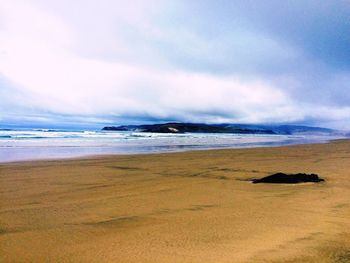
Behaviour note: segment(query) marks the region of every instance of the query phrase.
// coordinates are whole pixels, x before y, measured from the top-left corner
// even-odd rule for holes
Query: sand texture
[[[293,146],[274,148],[200,151],[181,153],[98,157],[86,159],[45,161],[0,164],[0,262],[147,262],[151,263],[184,262],[302,262],[330,262],[341,263],[350,262],[350,141],[342,140],[326,144]],[[246,179],[262,177],[279,171],[289,173],[318,173],[327,182],[292,185],[252,184]]]

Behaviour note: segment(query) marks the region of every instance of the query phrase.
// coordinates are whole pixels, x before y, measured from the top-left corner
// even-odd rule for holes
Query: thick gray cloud
[[[3,0],[0,6],[0,77],[0,120],[10,123],[19,123],[27,121],[50,123],[55,122],[68,123],[72,122],[91,123],[154,121],[170,120],[216,122],[289,122],[349,128],[350,114],[350,3],[346,1],[274,1],[157,1],[67,1],[29,1]]]

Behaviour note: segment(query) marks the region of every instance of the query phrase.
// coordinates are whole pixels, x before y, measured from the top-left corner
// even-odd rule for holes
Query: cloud
[[[242,2],[238,1],[236,16],[225,13],[232,9],[230,2],[221,2],[218,7],[227,5],[227,10],[213,6],[214,15],[203,17],[210,9],[207,2],[197,9],[185,2],[143,1],[103,1],[3,1],[0,12],[0,95],[3,101],[0,107],[0,118],[17,123],[31,120],[43,123],[72,121],[98,123],[118,121],[173,120],[200,122],[243,122],[247,123],[300,122],[308,120],[331,123],[348,119],[350,92],[346,91],[350,75],[345,66],[339,71],[339,63],[334,63],[322,54],[316,59],[307,45],[293,39],[272,24],[276,17],[268,18],[266,14],[250,20],[253,15]],[[301,6],[291,6],[292,13]],[[285,28],[289,29],[291,25],[285,22]],[[261,28],[258,23],[265,25]]]

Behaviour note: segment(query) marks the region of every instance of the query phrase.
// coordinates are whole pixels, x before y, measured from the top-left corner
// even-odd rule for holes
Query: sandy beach
[[[289,262],[350,262],[350,140],[338,140],[325,144],[303,145],[268,148],[197,151],[178,153],[112,156],[67,160],[24,162],[0,164],[0,262],[162,262]],[[248,179],[262,177],[279,171],[289,173],[304,172],[318,174],[327,181],[317,184],[310,183],[293,185],[251,184]]]

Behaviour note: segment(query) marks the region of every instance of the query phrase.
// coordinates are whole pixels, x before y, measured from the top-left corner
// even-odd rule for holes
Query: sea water
[[[29,129],[0,129],[0,162],[46,159],[66,158],[97,155],[169,152],[209,149],[236,148],[241,148],[271,146],[278,146],[295,144],[318,143],[326,142],[337,137],[333,136],[305,134],[291,135],[240,134],[195,133],[175,134],[149,133],[125,131],[74,130]]]

